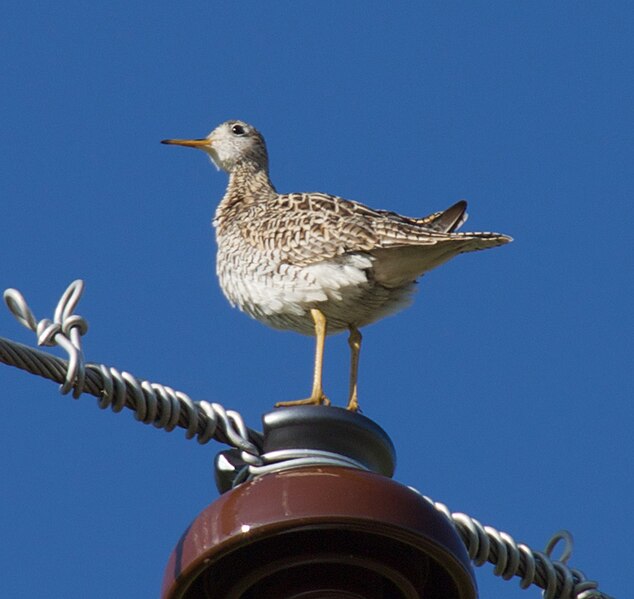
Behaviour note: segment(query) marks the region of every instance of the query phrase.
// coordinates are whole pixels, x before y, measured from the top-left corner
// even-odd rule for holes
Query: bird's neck
[[[217,209],[215,223],[220,226],[222,222],[231,221],[241,209],[256,202],[265,200],[276,196],[276,191],[269,178],[267,169],[253,162],[245,161],[235,165],[230,171],[228,185],[224,196]]]
[[[276,193],[274,188],[270,180],[267,169],[257,163],[250,161],[244,161],[235,165],[230,173],[227,193],[240,197],[240,201],[250,203],[257,200],[262,196]]]

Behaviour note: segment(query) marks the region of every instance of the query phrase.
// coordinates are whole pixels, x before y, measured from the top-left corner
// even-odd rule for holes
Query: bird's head
[[[239,164],[249,162],[261,169],[268,171],[268,156],[264,139],[257,129],[242,121],[236,120],[230,120],[216,127],[207,137],[200,139],[171,139],[161,140],[163,144],[179,145],[197,148],[204,151],[218,168],[230,173]]]

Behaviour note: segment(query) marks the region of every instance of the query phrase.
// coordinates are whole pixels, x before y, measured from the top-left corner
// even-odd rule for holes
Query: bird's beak
[[[200,139],[166,139],[161,141],[162,144],[175,145],[179,145],[188,147],[192,147],[202,149],[211,147],[211,141],[207,138]]]

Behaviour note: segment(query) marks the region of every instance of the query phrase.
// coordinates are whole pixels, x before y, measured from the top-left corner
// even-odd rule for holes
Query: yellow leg
[[[330,402],[323,392],[322,383],[323,361],[327,323],[326,318],[320,310],[316,309],[311,309],[311,315],[315,324],[316,348],[315,356],[313,384],[311,395],[308,399],[277,402],[274,407],[285,407],[301,405],[329,405]]]
[[[348,410],[355,412],[359,409],[358,398],[358,374],[359,358],[362,336],[359,330],[355,327],[351,326],[348,341],[351,353],[350,379],[349,394],[349,399],[347,407]]]

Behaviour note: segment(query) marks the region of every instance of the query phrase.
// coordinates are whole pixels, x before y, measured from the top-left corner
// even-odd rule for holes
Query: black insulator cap
[[[396,458],[393,443],[385,431],[373,421],[362,415],[342,408],[315,406],[298,406],[278,409],[263,416],[264,452],[288,449],[311,449],[331,452],[345,456],[359,462],[372,472],[391,477],[395,471]]]

